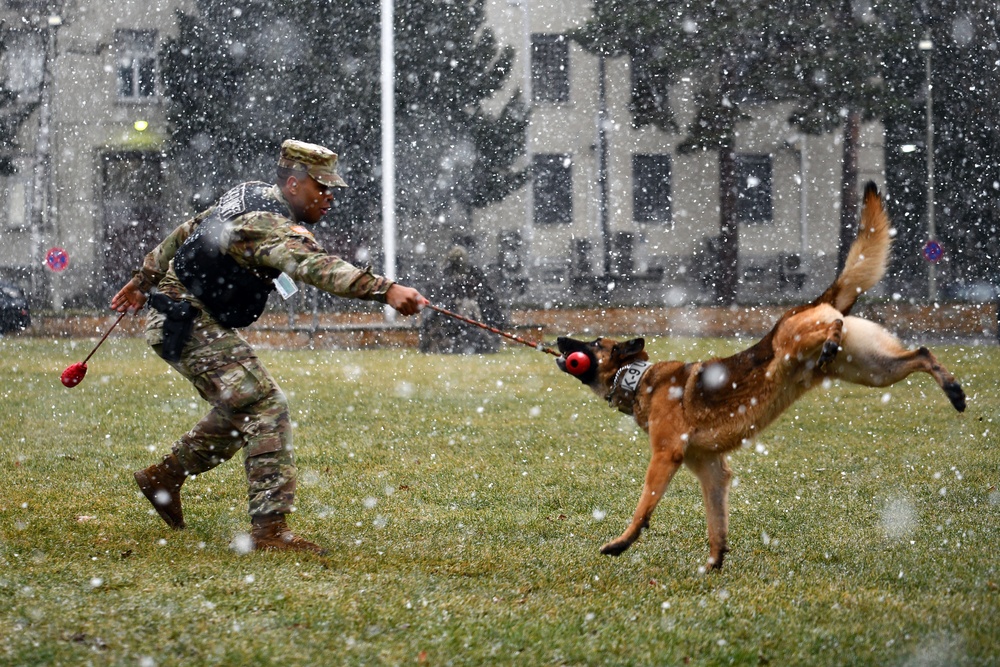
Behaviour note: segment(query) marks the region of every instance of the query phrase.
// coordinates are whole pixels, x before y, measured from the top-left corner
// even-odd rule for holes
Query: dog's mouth
[[[579,379],[586,384],[592,381],[596,376],[598,361],[589,348],[589,344],[566,337],[559,337],[557,341],[557,347],[561,354],[556,360],[557,367],[562,371]]]
[[[558,337],[556,343],[557,348],[561,354],[556,360],[557,367],[564,372],[569,372],[567,368],[567,359],[570,354],[577,351],[582,351],[584,344],[571,338],[565,337]]]
[[[558,337],[556,341],[556,348],[562,353],[564,357],[569,354],[576,351],[583,351],[587,348],[588,343],[568,337]]]

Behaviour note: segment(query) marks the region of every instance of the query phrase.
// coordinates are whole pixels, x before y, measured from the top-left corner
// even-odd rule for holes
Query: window
[[[568,223],[572,221],[572,161],[570,155],[554,154],[539,154],[534,156],[533,166],[534,184],[534,222],[541,225],[546,224]]]
[[[638,127],[653,123],[665,128],[674,124],[669,106],[668,89],[669,78],[665,69],[657,63],[648,49],[643,49],[632,56],[631,77],[631,98],[630,107],[632,112],[634,125]]]
[[[46,0],[7,0],[6,5],[8,9],[23,10],[32,10],[36,12],[41,12],[48,11],[47,3]]]
[[[671,206],[671,161],[669,155],[633,155],[632,165],[633,197],[633,221],[640,223],[665,223],[672,227]]]
[[[2,56],[3,60],[2,76],[8,90],[18,93],[21,101],[37,99],[41,88],[44,63],[44,52],[41,33],[13,32],[6,33],[9,41]]]
[[[119,56],[118,67],[118,94],[120,99],[134,100],[149,99],[156,96],[157,61],[156,56],[156,31],[119,30],[115,33]]]
[[[771,157],[767,155],[739,155],[736,163],[738,196],[737,205],[738,218],[740,222],[751,223],[770,222],[773,216],[772,195],[772,170]]]
[[[532,83],[532,96],[534,102],[559,103],[569,102],[569,60],[568,41],[564,35],[556,34],[533,34],[531,39],[532,45],[531,63]]]

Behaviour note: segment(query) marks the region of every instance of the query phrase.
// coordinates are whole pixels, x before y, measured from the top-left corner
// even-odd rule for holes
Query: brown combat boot
[[[181,502],[180,489],[187,476],[175,454],[171,453],[160,463],[134,473],[134,478],[140,489],[153,506],[159,515],[171,528],[179,530],[185,528]]]
[[[311,552],[321,555],[328,555],[328,550],[293,534],[287,525],[283,514],[269,514],[271,515],[255,516],[252,520],[252,537],[255,550],[294,550]]]

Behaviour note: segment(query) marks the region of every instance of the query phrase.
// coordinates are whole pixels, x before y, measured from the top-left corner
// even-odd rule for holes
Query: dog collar
[[[637,361],[618,369],[614,377],[608,394],[606,398],[611,406],[626,414],[632,415],[634,410],[635,394],[638,386],[645,373],[653,364],[647,361]]]

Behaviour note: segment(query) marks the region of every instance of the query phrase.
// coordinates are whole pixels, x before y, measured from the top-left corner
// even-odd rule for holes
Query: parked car
[[[31,325],[29,305],[24,292],[17,284],[5,281],[0,281],[0,334],[23,330]]]
[[[945,285],[942,290],[944,298],[970,303],[989,303],[1000,298],[1000,288],[989,281],[972,281]]]

